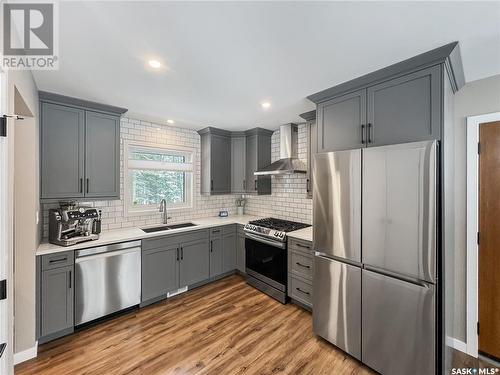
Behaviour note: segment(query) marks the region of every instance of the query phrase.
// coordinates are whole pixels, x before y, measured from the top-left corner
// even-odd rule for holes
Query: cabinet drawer
[[[312,280],[312,276],[313,258],[310,256],[303,253],[296,252],[291,250],[290,254],[291,264],[291,269],[292,273],[300,276],[309,280]]]
[[[210,238],[218,237],[222,235],[223,227],[222,227],[218,226],[220,227],[215,227],[210,229]]]
[[[234,224],[230,225],[227,225],[223,227],[222,228],[223,235],[231,234],[236,233],[236,225]]]
[[[312,243],[308,241],[301,240],[295,239],[290,239],[289,242],[289,249],[313,255],[314,251],[313,253]]]
[[[74,263],[74,251],[69,251],[65,252],[57,253],[46,255],[41,256],[41,265],[42,271],[68,266],[72,266]]]
[[[291,287],[290,296],[294,299],[303,303],[308,306],[312,307],[312,285],[307,283],[292,276],[291,281],[290,289]]]

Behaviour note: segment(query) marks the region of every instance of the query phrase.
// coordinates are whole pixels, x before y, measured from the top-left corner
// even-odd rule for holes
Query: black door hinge
[[[480,232],[477,232],[477,245],[481,244],[480,243]]]
[[[0,283],[0,300],[3,300],[7,298],[7,281],[5,280],[1,280]]]
[[[4,115],[0,116],[0,137],[7,137],[7,118],[13,118],[17,120],[23,120],[24,118],[17,115]]]
[[[481,152],[481,145],[478,141],[477,150],[478,154],[482,153]]]
[[[0,137],[6,137],[7,135],[7,117],[5,116],[0,116]]]
[[[480,329],[480,325],[478,321],[477,323],[477,334],[479,337]]]

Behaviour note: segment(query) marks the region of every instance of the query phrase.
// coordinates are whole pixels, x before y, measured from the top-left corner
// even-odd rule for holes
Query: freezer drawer
[[[436,182],[436,141],[368,148],[363,150],[363,182],[362,201],[363,207],[362,232],[363,263],[381,269],[409,277],[434,283],[436,278]]]
[[[313,294],[313,326],[314,332],[356,358],[361,360],[361,269],[347,264],[317,255],[314,259]]]
[[[435,373],[435,287],[431,284],[418,285],[365,270],[362,270],[362,360],[365,364],[384,375],[399,375],[403,374],[428,375]]]
[[[313,246],[314,250],[333,257],[341,258],[357,262],[361,262],[361,149],[353,150],[316,154],[313,165],[314,182],[313,195],[313,235],[314,241]]]

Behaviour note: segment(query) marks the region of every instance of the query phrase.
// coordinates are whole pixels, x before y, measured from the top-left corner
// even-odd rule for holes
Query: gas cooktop
[[[251,232],[258,234],[262,236],[269,237],[275,240],[282,241],[284,242],[286,239],[286,233],[308,227],[311,225],[302,223],[290,221],[274,218],[266,218],[252,221],[245,225],[244,231]]]

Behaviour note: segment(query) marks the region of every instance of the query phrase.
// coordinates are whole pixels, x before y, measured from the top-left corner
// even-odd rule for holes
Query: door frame
[[[13,162],[12,141],[13,137],[11,121],[7,120],[7,131],[8,137],[4,138],[0,150],[0,194],[0,260],[4,269],[0,271],[0,277],[5,277],[7,284],[7,299],[3,301],[6,304],[7,316],[0,320],[0,329],[6,337],[6,341],[7,345],[3,354],[5,360],[0,363],[0,372],[8,374],[13,373],[13,353],[14,349],[13,328],[14,323],[13,312],[13,178]],[[0,115],[8,114],[8,73],[0,69]]]
[[[467,117],[467,124],[466,129],[467,133],[466,168],[467,183],[466,184],[466,302],[466,338],[467,354],[477,358],[478,356],[478,344],[477,323],[479,320],[479,284],[478,279],[479,273],[479,262],[477,236],[479,229],[479,156],[478,152],[479,134],[479,125],[488,122],[500,121],[500,112]]]

